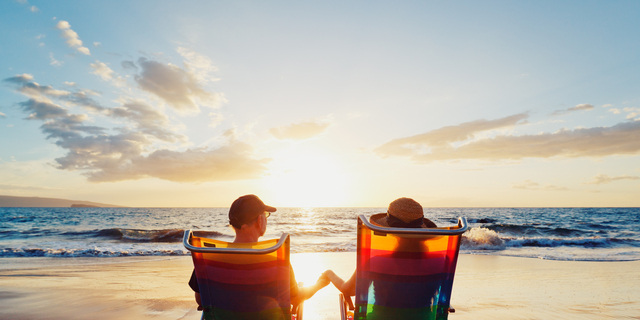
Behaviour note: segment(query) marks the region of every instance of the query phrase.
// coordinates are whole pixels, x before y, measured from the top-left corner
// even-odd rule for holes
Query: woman
[[[403,197],[395,200],[389,204],[387,213],[381,213],[371,216],[370,223],[384,227],[401,228],[437,228],[436,224],[424,217],[423,208],[419,203],[412,199]],[[327,277],[335,287],[339,290],[346,296],[355,296],[356,272],[346,281],[339,277],[332,270],[328,270],[323,273],[323,276]]]

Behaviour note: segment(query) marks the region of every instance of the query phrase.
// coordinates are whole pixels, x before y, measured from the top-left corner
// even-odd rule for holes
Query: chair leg
[[[346,301],[345,301],[343,293],[340,293],[339,296],[340,318],[342,320],[346,320],[347,310],[346,310],[347,308]]]

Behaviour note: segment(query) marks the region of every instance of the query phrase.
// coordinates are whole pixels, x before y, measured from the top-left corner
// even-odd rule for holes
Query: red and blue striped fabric
[[[289,239],[287,235],[286,242],[274,252],[257,254],[219,253],[206,253],[192,252],[192,256],[201,297],[202,305],[205,309],[204,318],[220,320],[227,319],[291,319],[290,304],[290,280]],[[278,239],[246,244],[237,244],[192,236],[191,244],[196,247],[263,249],[276,246]]]
[[[421,235],[415,234],[405,235],[377,232],[370,229],[358,219],[356,298],[355,319],[361,320],[388,319],[447,319],[451,293],[460,244],[460,235]],[[449,230],[454,228],[438,228]]]

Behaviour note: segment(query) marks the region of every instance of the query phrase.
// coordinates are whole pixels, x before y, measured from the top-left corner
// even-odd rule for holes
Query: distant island
[[[0,207],[122,207],[124,206],[92,202],[88,201],[72,200],[52,198],[32,197],[26,197],[10,196],[0,195]]]

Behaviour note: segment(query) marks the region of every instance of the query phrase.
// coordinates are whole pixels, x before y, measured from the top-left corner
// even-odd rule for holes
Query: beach
[[[187,284],[193,264],[189,256],[171,257],[76,258],[0,258],[0,319],[199,319],[192,293]],[[531,258],[460,254],[453,290],[452,305],[457,311],[448,319],[640,319],[640,261],[618,262],[557,261]],[[331,269],[344,278],[349,277],[355,268],[355,252],[334,252],[330,253],[307,253],[291,254],[291,260],[298,280],[312,285],[324,269]],[[304,319],[338,319],[337,290],[329,285],[305,303]]]

